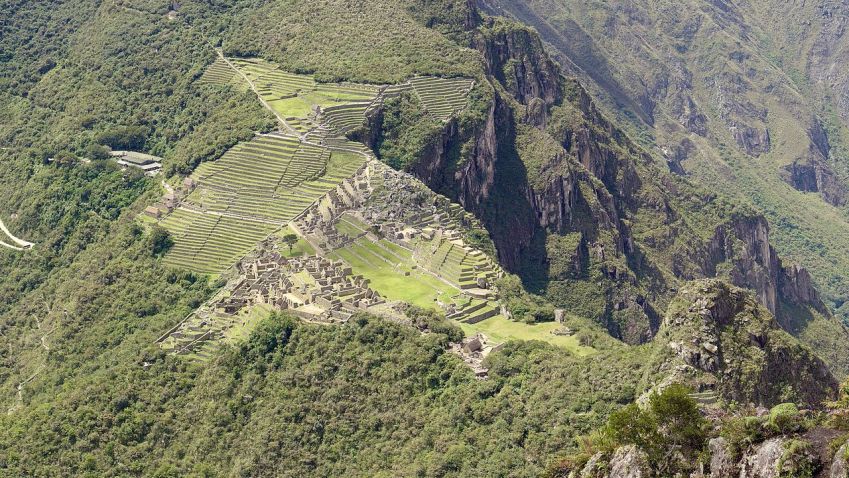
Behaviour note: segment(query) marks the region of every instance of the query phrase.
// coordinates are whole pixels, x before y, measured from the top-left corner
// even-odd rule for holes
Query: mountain
[[[559,75],[534,32],[490,18],[479,29],[481,38],[471,40],[483,56],[494,102],[481,125],[451,124],[407,168],[436,190],[454,199],[478,216],[490,232],[502,264],[523,277],[526,285],[558,306],[598,321],[614,336],[633,344],[651,339],[672,296],[681,282],[702,277],[723,277],[737,285],[756,290],[760,300],[790,332],[814,346],[844,375],[839,343],[847,337],[846,328],[832,316],[814,288],[808,272],[794,265],[785,265],[771,245],[768,221],[752,207],[740,207],[668,171],[662,157],[632,141],[627,133],[606,119],[580,84]],[[394,135],[381,130],[368,136]]]
[[[565,476],[589,465],[662,474],[664,453],[677,449],[676,471],[693,472],[720,449],[714,439],[727,437],[735,467],[764,450],[792,449],[794,458],[810,456],[794,439],[820,446],[840,428],[818,414],[829,405],[836,422],[845,399],[838,384],[849,372],[839,303],[840,242],[830,243],[818,261],[811,246],[793,248],[787,231],[824,241],[841,233],[826,229],[824,217],[840,218],[840,125],[799,97],[798,78],[772,66],[768,80],[748,41],[710,69],[726,102],[711,111],[697,87],[641,94],[636,71],[662,71],[659,53],[614,56],[615,31],[624,46],[660,17],[683,29],[675,55],[687,58],[714,36],[699,12],[748,39],[760,32],[787,64],[802,65],[815,50],[822,64],[839,61],[842,49],[798,43],[795,35],[826,35],[831,23],[795,23],[777,34],[745,29],[773,21],[767,8],[726,4],[697,2],[692,28],[641,5],[615,7],[635,20],[605,22],[611,45],[594,44],[595,11],[570,21],[580,7],[557,3],[432,0],[170,2],[112,0],[101,2],[10,2],[0,14],[0,221],[0,399],[0,470],[4,476]],[[812,89],[821,108],[834,104],[842,73],[829,71],[827,85]],[[712,181],[711,168],[727,167],[743,158],[727,181]],[[779,420],[748,420],[758,407],[772,407]],[[809,144],[785,137],[804,120]],[[674,155],[657,146],[673,136],[680,140]],[[675,29],[658,26],[658,46]],[[799,162],[787,155],[792,146],[807,153]]]
[[[838,68],[846,49],[841,25],[845,22],[845,8],[838,2],[807,2],[803,7],[781,2],[671,2],[595,3],[484,0],[487,11],[511,16],[536,27],[563,68],[581,79],[611,114],[615,115],[642,144],[667,160],[673,170],[714,187],[732,200],[755,205],[771,223],[778,253],[808,267],[828,304],[843,315],[845,266],[839,259],[846,227],[846,106],[841,99],[847,83]]]

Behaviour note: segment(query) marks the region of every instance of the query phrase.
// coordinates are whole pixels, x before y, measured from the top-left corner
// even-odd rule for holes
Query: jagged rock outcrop
[[[767,426],[766,436],[753,443],[739,442],[732,447],[728,438],[719,437],[709,440],[707,451],[707,463],[709,467],[703,475],[712,478],[849,478],[848,445],[844,444],[835,452],[832,445],[834,440],[842,436],[844,432],[829,428],[819,427],[776,434],[775,428]],[[720,424],[721,429],[728,424]]]
[[[781,176],[783,180],[799,191],[819,193],[823,200],[835,206],[844,206],[847,202],[847,187],[835,174],[829,164],[820,154],[818,150],[812,149],[806,156],[782,168]]]
[[[615,452],[610,462],[610,478],[649,478],[653,475],[648,463],[648,459],[645,453],[633,445],[618,448]]]
[[[478,50],[484,59],[486,71],[503,86],[507,93],[524,106],[523,121],[544,128],[547,118],[548,108],[562,101],[562,77],[558,67],[545,52],[540,41],[535,32],[514,26],[505,27],[497,24],[490,18],[490,28],[483,30],[484,33],[475,37],[471,46]]]
[[[779,478],[783,477],[806,478],[813,478],[821,468],[821,461],[817,450],[806,440],[799,438],[793,438],[786,436],[778,436],[766,440],[753,446],[741,457],[734,459],[728,451],[726,439],[718,438],[711,440],[709,448],[710,458],[710,478]],[[832,477],[834,477],[834,467],[832,467]]]
[[[737,285],[755,290],[759,299],[771,312],[779,313],[782,293],[791,300],[809,299],[819,309],[821,304],[812,290],[794,291],[794,286],[806,284],[798,270],[786,281],[781,262],[770,245],[767,221],[753,213],[736,213],[731,217],[722,217],[728,210],[716,196],[703,192],[668,172],[666,166],[632,141],[597,109],[588,93],[576,80],[564,78],[533,31],[502,20],[484,19],[472,34],[470,45],[482,54],[487,74],[478,87],[491,98],[486,108],[476,111],[476,121],[452,120],[445,124],[440,137],[428,145],[410,171],[435,190],[454,199],[480,219],[495,243],[500,263],[561,306],[597,320],[615,336],[632,344],[648,341],[656,332],[660,321],[655,310],[664,310],[678,281],[722,275]],[[696,147],[686,138],[675,153],[680,158]],[[690,81],[688,72],[682,71],[669,85]],[[559,257],[568,256],[569,267],[561,267]],[[700,228],[712,228],[713,236],[705,235]],[[695,195],[700,206],[689,207]],[[755,115],[767,114],[752,106]]]
[[[778,433],[771,426],[767,426],[765,435],[750,442],[754,436],[738,437],[744,441],[733,444],[723,435],[708,440],[706,447],[698,457],[678,454],[672,449],[665,450],[669,460],[678,460],[690,466],[680,467],[691,471],[689,475],[678,473],[673,476],[687,476],[694,478],[849,478],[849,445],[844,444],[835,454],[831,445],[832,441],[843,434],[838,430],[815,427],[811,429],[792,432]],[[620,446],[614,453],[597,452],[580,468],[569,472],[568,478],[632,478],[658,476],[658,470],[652,468],[645,454],[635,445]],[[716,422],[717,430],[723,430],[727,423]]]
[[[721,437],[717,437],[710,440],[708,444],[708,450],[710,454],[710,478],[736,478],[739,473],[737,464],[732,454],[727,440]]]
[[[698,390],[713,390],[726,400],[771,406],[789,399],[811,406],[819,406],[824,400],[834,398],[839,384],[824,362],[810,350],[780,328],[770,313],[755,301],[748,292],[717,280],[704,280],[691,283],[682,288],[671,304],[656,340],[667,344],[668,352],[657,365],[667,376],[666,382],[686,383]]]
[[[696,149],[695,145],[689,138],[685,138],[676,145],[662,149],[662,152],[667,162],[670,171],[674,173],[682,176],[687,174],[682,163],[690,157]]]
[[[700,257],[702,268],[708,276],[716,274],[715,267],[720,264],[730,263],[729,279],[735,285],[755,291],[759,302],[781,321],[784,319],[778,306],[781,299],[790,303],[811,306],[816,310],[825,313],[826,309],[811,281],[810,275],[805,269],[793,264],[785,266],[770,242],[770,229],[766,219],[760,216],[734,216],[727,224],[723,224],[716,228],[709,245],[709,252],[707,256]]]
[[[836,452],[831,465],[830,473],[828,478],[849,478],[849,444],[843,444]]]
[[[598,453],[591,457],[581,469],[570,473],[568,478],[650,478],[654,475],[649,465],[647,454],[634,445],[621,446],[611,455],[602,453]]]
[[[792,163],[783,167],[780,173],[783,180],[799,191],[819,193],[823,200],[835,206],[844,206],[847,202],[849,191],[845,183],[838,178],[828,161],[831,154],[831,144],[826,130],[818,119],[814,118],[808,131],[810,145],[806,154]]]
[[[770,151],[771,147],[771,137],[768,128],[761,129],[742,124],[734,124],[729,128],[737,144],[750,156],[759,156]]]
[[[808,265],[826,301],[838,305],[846,303],[845,264],[838,260],[825,265],[819,259],[824,252],[837,257],[846,246],[837,240],[799,242],[798,237],[824,237],[823,233],[842,229],[847,225],[829,215],[806,216],[806,208],[790,208],[781,203],[796,194],[776,190],[771,181],[779,176],[799,190],[818,193],[826,203],[843,208],[849,201],[846,168],[830,150],[845,143],[844,129],[849,113],[849,73],[838,67],[849,58],[849,14],[843,1],[801,2],[681,2],[676,5],[645,0],[615,2],[478,0],[488,12],[513,18],[536,27],[565,71],[577,77],[611,118],[632,124],[641,136],[669,149],[664,154],[672,171],[681,172],[675,145],[686,137],[697,142],[700,155],[693,155],[690,177],[722,192],[748,195],[763,206],[773,224],[781,224],[783,234],[774,237],[780,251],[793,251],[794,259]]]

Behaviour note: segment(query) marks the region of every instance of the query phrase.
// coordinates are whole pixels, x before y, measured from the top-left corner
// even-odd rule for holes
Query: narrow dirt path
[[[47,338],[57,330],[59,324],[55,324],[50,330],[46,332],[42,330],[44,325],[37,315],[33,315],[38,330],[40,334],[38,347],[44,349],[43,361],[33,373],[16,386],[16,402],[8,409],[7,413],[11,414],[17,409],[23,406],[23,391],[25,386],[39,376],[42,371],[47,367],[47,357],[46,353],[49,353],[51,349]],[[42,296],[47,313],[48,318],[53,309]],[[67,319],[67,311],[62,311]]]

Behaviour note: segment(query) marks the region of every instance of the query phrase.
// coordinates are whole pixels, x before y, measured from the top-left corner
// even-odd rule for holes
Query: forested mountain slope
[[[717,404],[748,400],[767,407],[790,401],[815,406],[838,395],[835,376],[847,375],[846,329],[829,314],[805,269],[781,260],[771,245],[768,224],[759,211],[669,171],[663,157],[620,118],[597,106],[579,79],[564,77],[532,28],[487,16],[466,0],[184,1],[109,1],[12,2],[0,12],[0,190],[0,215],[13,233],[36,244],[26,251],[0,250],[0,402],[0,474],[18,476],[537,476],[580,448],[576,438],[604,425],[612,412],[688,374],[686,383]],[[399,92],[365,109],[366,120],[342,142],[348,155],[371,156],[410,173],[454,204],[474,243],[523,280],[499,282],[505,322],[522,320],[523,332],[563,314],[585,353],[537,341],[511,340],[485,359],[485,381],[448,347],[461,341],[463,330],[436,310],[408,307],[406,324],[359,313],[343,324],[310,324],[286,312],[263,315],[245,340],[234,340],[200,361],[164,351],[155,341],[227,287],[226,277],[193,272],[165,261],[174,236],[142,219],[144,210],[163,197],[162,178],[181,185],[255,139],[280,142],[280,114],[264,108],[256,83],[239,86],[200,81],[212,65],[243,60],[243,73],[263,61],[272,62],[282,74],[329,90],[328,82],[385,93],[394,84]],[[436,121],[424,98],[397,85],[427,76],[448,78],[471,86],[465,106]],[[108,149],[142,151],[164,157],[164,177],[148,177],[105,160]],[[308,133],[296,140],[311,147]]]

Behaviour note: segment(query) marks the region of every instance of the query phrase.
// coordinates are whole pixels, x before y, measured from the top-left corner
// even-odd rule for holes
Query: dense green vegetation
[[[386,102],[381,134],[376,143],[375,149],[379,157],[392,167],[405,170],[415,167],[421,158],[422,151],[433,150],[441,138],[442,126],[438,120],[431,118],[423,108],[419,99],[411,92],[405,92],[397,98]]]
[[[244,476],[281,476],[293,473],[312,475],[455,476],[470,472],[490,476],[535,476],[555,450],[571,447],[575,432],[588,432],[613,408],[634,398],[633,369],[603,358],[577,359],[554,347],[537,343],[513,344],[490,361],[492,379],[483,382],[473,379],[472,372],[444,350],[445,334],[420,335],[410,328],[363,317],[341,328],[300,325],[286,317],[274,316],[258,326],[249,340],[203,368],[193,368],[148,346],[136,352],[119,347],[105,367],[86,366],[87,373],[66,383],[56,397],[36,395],[25,409],[1,419],[4,431],[0,437],[0,465],[12,476],[47,474],[90,476],[117,474],[153,476],[215,476],[232,473]],[[61,351],[68,344],[56,341],[54,348]],[[127,378],[109,387],[118,376]]]
[[[263,56],[280,64],[285,70],[300,73],[315,73],[319,81],[347,80],[370,83],[398,83],[415,74],[434,74],[456,76],[474,76],[479,60],[471,50],[459,48],[452,41],[422,22],[437,23],[441,28],[461,30],[469,7],[465,0],[442,0],[423,2],[406,0],[389,5],[382,0],[371,0],[353,3],[342,0],[321,0],[314,2],[269,2],[256,8],[244,9],[222,28],[220,36],[225,53],[240,56]],[[426,9],[417,8],[423,4],[428,4]]]

